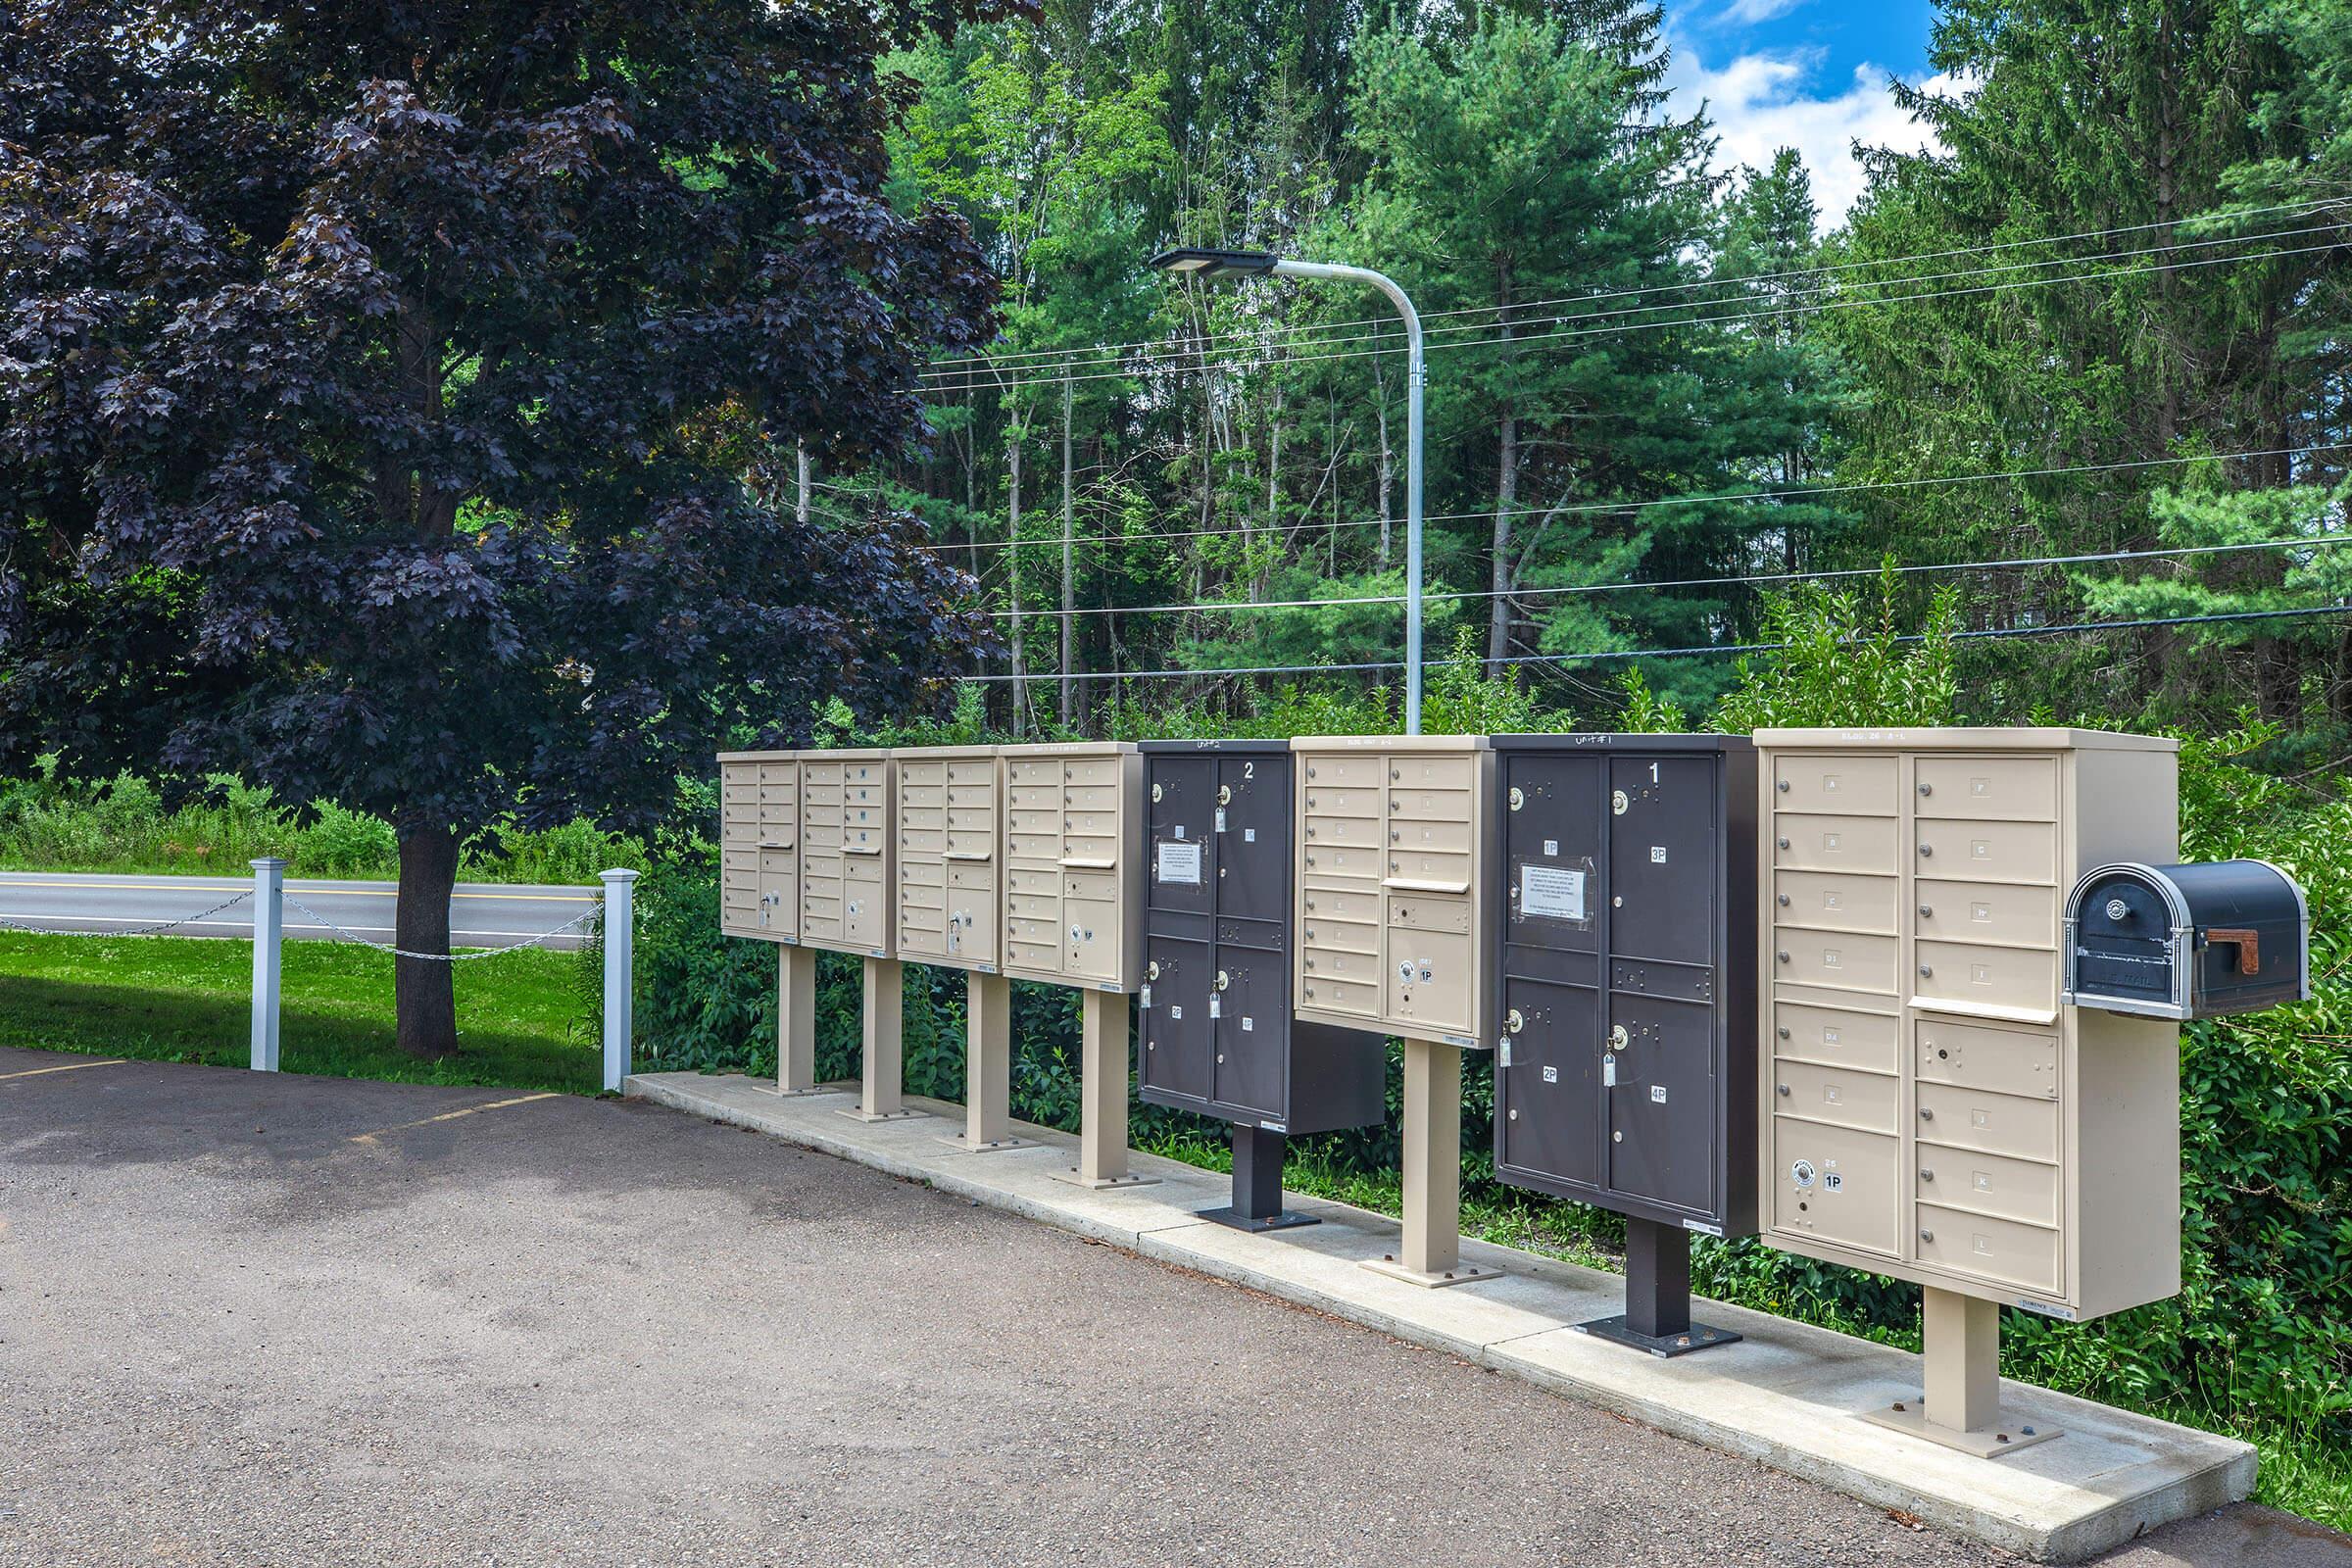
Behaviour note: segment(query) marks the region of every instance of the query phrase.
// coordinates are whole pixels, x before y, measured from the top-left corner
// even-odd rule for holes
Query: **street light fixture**
[[[1352,266],[1293,261],[1264,252],[1179,247],[1152,257],[1151,266],[1175,274],[1207,278],[1280,276],[1369,284],[1394,303],[1403,321],[1407,342],[1407,567],[1405,652],[1406,692],[1405,734],[1418,735],[1421,729],[1422,676],[1423,509],[1424,392],[1426,377],[1421,322],[1416,310],[1400,285],[1378,271]]]

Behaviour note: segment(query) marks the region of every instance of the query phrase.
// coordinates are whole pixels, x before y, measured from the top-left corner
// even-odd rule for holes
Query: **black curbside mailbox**
[[[1741,1236],[1756,1229],[1756,762],[1745,738],[1704,735],[1558,734],[1494,736],[1498,861],[1488,880],[1502,1033],[1495,1065],[1495,1166],[1500,1180],[1628,1215],[1627,1312],[1581,1328],[1666,1356],[1739,1338],[1689,1320],[1689,1232]]]
[[[1233,1123],[1234,1200],[1231,1207],[1204,1211],[1204,1216],[1250,1231],[1314,1223],[1282,1209],[1282,1167],[1288,1135],[1376,1124],[1385,1119],[1386,1052],[1381,1036],[1293,1020],[1291,992],[1292,843],[1292,758],[1287,742],[1277,740],[1142,742],[1150,845],[1146,882],[1145,957],[1137,1078],[1145,1102],[1217,1117]]]
[[[2240,860],[2162,865],[2125,862],[2096,867],[2080,880],[2066,902],[2065,1001],[2075,1005],[2183,1020],[2258,1010],[2310,998],[2307,901],[2298,883],[2265,860]]]

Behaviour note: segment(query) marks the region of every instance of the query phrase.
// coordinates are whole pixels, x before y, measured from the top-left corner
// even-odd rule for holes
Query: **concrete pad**
[[[942,1146],[931,1121],[860,1124],[831,1113],[826,1102],[783,1099],[746,1078],[660,1072],[630,1077],[624,1092],[699,1115],[759,1130],[1163,1261],[1231,1281],[1586,1400],[1711,1448],[1745,1457],[2037,1561],[2078,1562],[2156,1527],[2244,1498],[2253,1485],[2256,1452],[2248,1445],[2011,1381],[2003,1383],[2002,1409],[2021,1423],[2057,1425],[2065,1436],[1995,1459],[1980,1459],[1866,1422],[1860,1414],[1920,1394],[1919,1358],[1907,1352],[1729,1304],[1694,1301],[1694,1314],[1744,1337],[1741,1342],[1668,1360],[1575,1332],[1570,1325],[1622,1310],[1621,1278],[1484,1242],[1464,1241],[1463,1261],[1499,1270],[1500,1278],[1437,1292],[1383,1277],[1360,1266],[1398,1247],[1396,1221],[1332,1200],[1286,1194],[1285,1205],[1324,1220],[1316,1227],[1253,1235],[1204,1221],[1195,1212],[1229,1200],[1228,1179],[1176,1161],[1138,1153],[1130,1168],[1156,1179],[1152,1187],[1091,1191],[1054,1180],[1073,1160],[1077,1140],[1054,1130],[1014,1124],[1036,1147],[978,1157]],[[956,1106],[910,1098],[907,1103],[953,1117]]]

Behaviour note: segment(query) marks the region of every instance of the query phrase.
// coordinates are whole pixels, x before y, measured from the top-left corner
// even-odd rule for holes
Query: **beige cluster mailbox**
[[[994,974],[1001,964],[1003,814],[997,747],[944,747],[896,751],[897,894],[896,951],[899,958]]]
[[[1019,978],[1123,994],[1138,989],[1142,966],[1141,874],[1145,821],[1140,806],[1142,760],[1132,743],[1100,742],[1010,746],[1001,749],[1004,809],[1004,973]]]
[[[892,957],[893,857],[891,753],[880,749],[804,751],[799,757],[801,804],[800,942],[871,958]]]
[[[789,752],[721,753],[721,930],[726,934],[788,943],[796,940],[799,927],[798,822],[799,802],[797,754]]]
[[[1293,740],[1296,948],[1293,1011],[1302,1021],[1403,1036],[1402,1231],[1398,1253],[1367,1266],[1413,1284],[1438,1288],[1492,1276],[1493,1271],[1461,1264],[1458,1244],[1461,1049],[1491,1045],[1494,1032],[1482,893],[1493,857],[1491,810],[1494,753],[1484,737],[1304,737]]]
[[[2178,846],[2175,742],[2076,729],[1759,730],[1766,1071],[1760,1074],[1763,1234],[1775,1247],[1927,1286],[1928,1416],[1907,1407],[1895,1423],[1981,1452],[2006,1451],[2025,1436],[1997,1429],[1996,1302],[2070,1319],[2094,1318],[2179,1291],[2179,1085],[2176,1024],[2061,1004],[2061,903],[2081,873],[2110,861],[2171,861]]]
[[[1489,1045],[1493,1036],[1480,891],[1489,868],[1489,801],[1494,755],[1483,736],[1298,738],[1293,742],[1297,834],[1295,1015],[1311,1021],[1357,1029],[1371,1028],[1457,1047]]]

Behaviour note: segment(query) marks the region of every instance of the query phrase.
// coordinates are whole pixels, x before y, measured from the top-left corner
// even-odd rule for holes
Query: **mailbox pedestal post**
[[[1927,1285],[1923,1290],[1923,1396],[1915,1401],[1899,1401],[1886,1410],[1866,1412],[1864,1419],[1982,1457],[1992,1457],[2063,1435],[2057,1426],[2005,1420],[1999,1408],[1998,1302]]]
[[[1402,1121],[1402,1236],[1398,1253],[1363,1264],[1368,1269],[1425,1287],[1440,1288],[1494,1277],[1500,1271],[1462,1264],[1459,1255],[1458,1210],[1460,1158],[1461,1053],[1458,1047],[1409,1037],[1405,1041]]]
[[[899,960],[869,957],[862,960],[862,1088],[859,1107],[838,1112],[864,1122],[901,1119],[923,1114],[902,1106],[902,1016],[904,965]]]
[[[967,972],[966,1126],[960,1133],[941,1139],[942,1143],[975,1153],[1035,1146],[1032,1141],[1014,1136],[1010,1130],[1009,1102],[1010,1028],[1010,982],[1001,975]]]
[[[1288,1140],[1286,1135],[1261,1127],[1237,1122],[1232,1125],[1232,1205],[1199,1211],[1202,1217],[1239,1230],[1259,1232],[1320,1224],[1317,1218],[1283,1209],[1283,1175]]]
[[[778,1080],[775,1092],[783,1096],[802,1096],[826,1092],[816,1082],[814,1028],[815,952],[810,949],[790,945],[778,947]]]
[[[1690,1234],[1683,1228],[1637,1216],[1627,1217],[1626,1313],[1575,1325],[1578,1331],[1642,1349],[1662,1358],[1740,1340],[1741,1335],[1691,1321],[1690,1306]]]
[[[1129,1001],[1124,993],[1088,990],[1081,992],[1082,1030],[1081,1141],[1079,1165],[1054,1179],[1093,1189],[1121,1188],[1152,1184],[1158,1179],[1135,1175],[1128,1171]]]

